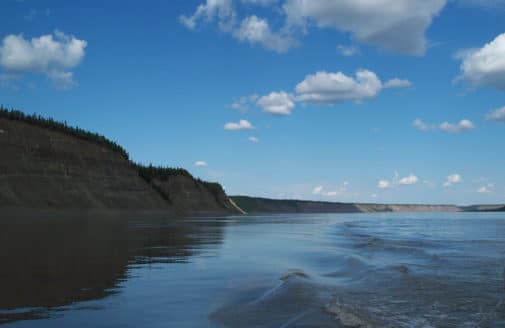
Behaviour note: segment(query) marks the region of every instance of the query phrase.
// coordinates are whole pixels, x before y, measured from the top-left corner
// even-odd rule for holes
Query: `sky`
[[[133,161],[148,164],[183,167],[196,176],[223,184],[228,194],[350,202],[475,204],[505,202],[505,0],[272,0],[70,1],[0,0],[0,105],[40,114],[105,135],[125,147]]]

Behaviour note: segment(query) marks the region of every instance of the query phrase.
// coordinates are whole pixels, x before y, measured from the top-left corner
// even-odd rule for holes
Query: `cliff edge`
[[[149,181],[138,170],[143,167],[130,162],[127,152],[115,143],[101,136],[48,119],[35,116],[27,116],[17,111],[10,111],[0,108],[0,209],[101,209],[124,210],[160,210],[172,215],[223,215],[240,213],[230,201],[219,184],[211,184],[192,177],[186,170],[169,170],[171,174],[160,177],[153,175]],[[177,175],[183,171],[184,175]]]

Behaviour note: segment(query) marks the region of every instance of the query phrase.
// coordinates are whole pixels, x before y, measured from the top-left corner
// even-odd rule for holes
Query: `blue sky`
[[[504,149],[505,120],[505,1],[439,0],[364,0],[360,3],[349,0],[228,0],[120,1],[66,1],[4,0],[0,5],[0,104],[37,113],[104,134],[124,146],[135,162],[184,167],[200,178],[221,182],[229,194],[336,201],[438,203],[503,203],[505,199]]]

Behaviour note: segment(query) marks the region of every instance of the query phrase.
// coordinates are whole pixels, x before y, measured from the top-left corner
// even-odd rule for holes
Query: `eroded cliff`
[[[218,215],[239,213],[237,209],[233,207],[221,187],[211,190],[211,184],[195,179],[191,175],[146,181],[139,173],[138,166],[132,163],[123,149],[103,137],[72,128],[67,129],[60,123],[52,121],[44,125],[35,120],[24,119],[21,113],[14,119],[7,117],[9,113],[4,110],[0,120],[0,209],[104,209],[133,210],[161,210],[173,215]]]

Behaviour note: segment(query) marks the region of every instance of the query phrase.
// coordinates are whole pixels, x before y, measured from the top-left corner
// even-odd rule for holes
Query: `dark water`
[[[157,217],[110,218],[96,217],[67,217],[16,219],[2,218],[0,225],[0,322],[6,327],[505,327],[505,271],[505,215],[497,213],[432,213],[428,214],[356,214],[257,216],[199,219],[169,219]]]

